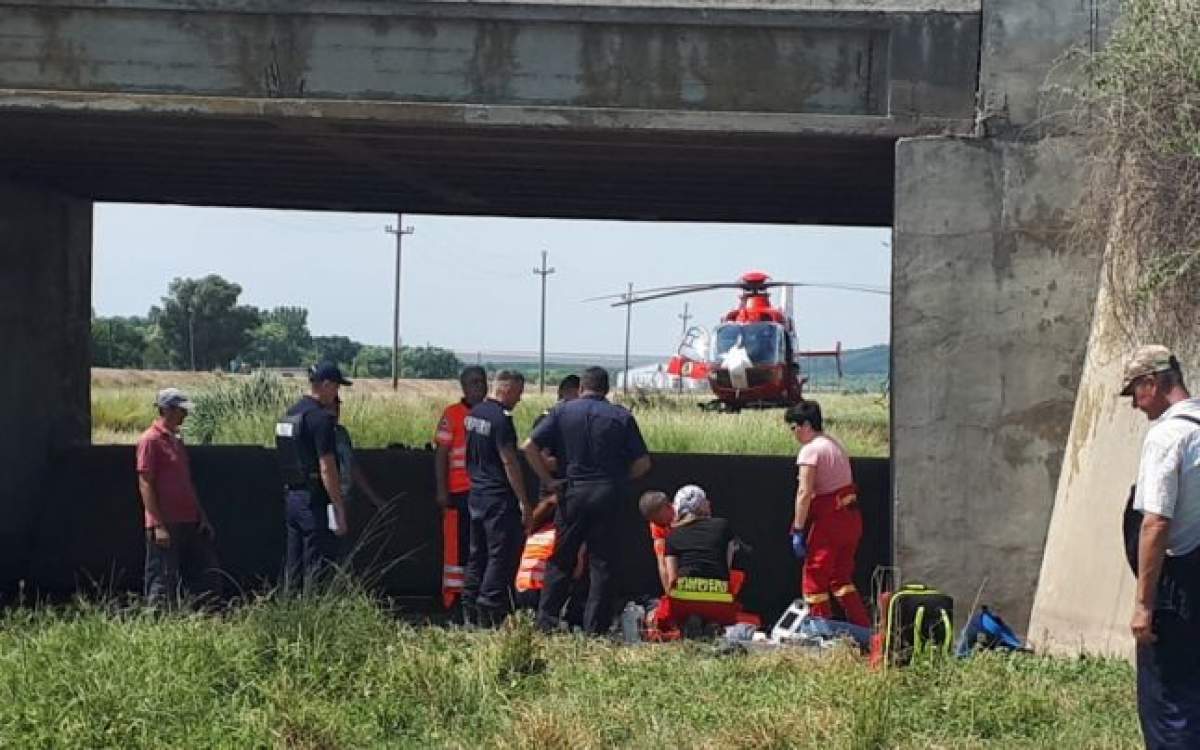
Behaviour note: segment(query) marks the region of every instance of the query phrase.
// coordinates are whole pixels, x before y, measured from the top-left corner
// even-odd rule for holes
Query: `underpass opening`
[[[428,593],[436,585],[438,524],[432,498],[431,455],[424,450],[441,407],[455,399],[454,370],[416,372],[417,367],[443,367],[422,348],[440,344],[461,362],[525,369],[531,377],[527,398],[516,414],[520,433],[551,398],[537,396],[539,284],[540,249],[549,250],[547,366],[550,394],[556,378],[587,364],[623,367],[624,312],[583,298],[620,290],[633,278],[638,289],[702,281],[733,281],[749,269],[762,268],[776,279],[813,285],[795,290],[796,346],[803,351],[842,349],[843,378],[830,357],[802,357],[809,395],[824,402],[831,434],[849,442],[860,483],[872,505],[864,549],[864,591],[874,565],[890,561],[887,368],[888,298],[821,289],[821,281],[887,284],[890,277],[890,232],[885,229],[510,219],[405,215],[401,222],[415,231],[403,237],[401,341],[421,343],[400,358],[420,380],[403,379],[393,396],[389,377],[395,247],[396,216],[98,204],[96,220],[94,359],[92,387],[94,442],[129,444],[151,419],[154,388],[175,385],[195,390],[203,408],[209,393],[226,394],[255,376],[227,370],[275,370],[284,385],[282,399],[293,398],[304,388],[301,366],[338,335],[372,342],[341,363],[356,384],[347,390],[345,414],[370,470],[409,500],[391,521],[398,532],[385,553],[406,559],[388,573],[387,588]],[[670,490],[689,481],[706,485],[722,514],[761,552],[767,572],[789,564],[779,528],[786,528],[794,486],[794,443],[778,409],[718,415],[696,408],[709,397],[669,387],[656,394],[644,383],[630,394],[613,393],[637,413],[660,465],[646,485]],[[192,443],[253,443],[262,446],[195,448],[201,493],[221,499],[223,521],[244,526],[223,542],[241,580],[275,573],[281,524],[269,451],[272,422],[285,403],[233,416],[224,429],[200,415]],[[161,347],[174,277],[200,278],[214,272],[243,288],[238,303],[262,308],[261,330],[247,339],[245,356],[219,357],[227,374],[160,370],[188,366],[209,321],[176,330],[174,353],[148,346],[136,371],[121,338],[138,325]],[[42,548],[79,548],[89,570],[119,553],[127,584],[136,576],[138,541],[135,507],[130,449],[114,447],[64,459],[92,468],[62,474],[50,501],[75,506],[83,489],[67,477],[107,477],[89,490],[103,496],[113,537],[127,540],[115,548],[103,535]],[[741,293],[728,289],[642,305],[633,311],[632,363],[636,372],[666,366],[687,327],[713,327]],[[638,591],[654,584],[644,529],[631,505],[624,529],[630,540],[625,587]],[[307,306],[310,347],[280,348],[266,332],[297,318],[280,308]],[[762,575],[754,600],[773,613],[790,592],[775,575]],[[71,581],[69,562],[43,559],[34,567],[49,589]],[[76,532],[95,528],[97,511],[75,508]],[[157,321],[130,319],[155,304]],[[198,369],[207,371],[215,359],[201,351]]]

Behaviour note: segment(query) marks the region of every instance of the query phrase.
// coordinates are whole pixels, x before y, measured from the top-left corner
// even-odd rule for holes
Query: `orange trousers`
[[[862,518],[857,504],[840,505],[840,498],[846,493],[838,492],[817,496],[810,507],[806,538],[808,552],[803,564],[802,591],[810,613],[814,616],[832,618],[833,611],[831,597],[837,600],[848,622],[865,627],[870,627],[869,616],[853,581],[856,554],[862,534]]]

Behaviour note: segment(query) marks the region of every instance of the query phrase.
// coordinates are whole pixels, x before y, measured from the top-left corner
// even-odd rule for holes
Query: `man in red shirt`
[[[487,393],[487,378],[485,369],[478,366],[467,366],[460,375],[463,399],[446,407],[438,423],[434,438],[436,449],[434,460],[437,504],[443,510],[443,558],[442,601],[445,609],[451,609],[460,597],[465,579],[465,566],[469,551],[470,527],[467,500],[471,487],[466,461],[466,431],[464,421],[472,408],[483,400]]]
[[[180,428],[193,404],[182,391],[169,387],[159,392],[155,402],[160,417],[141,435],[137,445],[138,486],[143,505],[146,546],[144,585],[146,599],[154,606],[173,606],[183,586],[199,599],[219,595],[221,581],[213,542],[215,533],[199,501],[191,476],[188,455],[179,433]]]

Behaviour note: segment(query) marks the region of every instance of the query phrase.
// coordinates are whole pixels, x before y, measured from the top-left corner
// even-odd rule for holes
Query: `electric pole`
[[[402,220],[402,214],[397,214],[397,223],[395,227],[389,225],[385,228],[386,232],[395,235],[395,271],[394,294],[393,335],[392,368],[392,386],[394,391],[398,389],[398,382],[400,371],[400,305],[402,250],[402,238],[415,232],[414,228],[410,226],[401,228]]]
[[[548,252],[544,250],[541,253],[541,269],[533,268],[533,274],[541,276],[541,314],[539,360],[539,393],[545,393],[545,341],[546,319],[546,292],[547,276],[556,272],[553,267],[547,267],[547,260]]]
[[[630,348],[631,326],[631,316],[633,301],[633,283],[629,281],[627,294],[625,296],[627,310],[624,361],[623,394],[628,395],[630,375]]]
[[[194,339],[194,312],[189,304],[188,311],[188,334],[190,361],[190,368],[192,372],[196,371],[196,363]]]
[[[688,303],[685,302],[683,314],[678,316],[682,321],[681,341],[687,336],[688,326],[688,321],[693,317],[689,312]]]

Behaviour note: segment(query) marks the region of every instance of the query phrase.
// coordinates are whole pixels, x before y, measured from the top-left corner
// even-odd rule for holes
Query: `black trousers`
[[[222,582],[216,550],[210,538],[199,531],[199,523],[168,523],[169,544],[164,548],[155,543],[152,530],[146,530],[144,581],[145,598],[153,606],[172,608],[177,605],[180,594],[185,591],[203,602],[213,599],[221,594]]]
[[[466,568],[463,595],[464,606],[473,608],[485,619],[510,612],[512,608],[514,582],[525,538],[518,503],[514,495],[478,495],[472,492],[468,500],[470,519],[470,551]]]
[[[572,582],[571,590],[563,614],[569,626],[574,629],[582,629],[588,590],[588,577],[586,574]],[[540,605],[542,590],[536,589],[516,593],[516,609],[532,611],[536,615]]]
[[[556,630],[563,607],[572,590],[572,575],[581,545],[587,544],[589,587],[583,618],[584,631],[594,634],[607,633],[612,621],[612,579],[616,553],[616,522],[623,486],[613,481],[569,482],[556,513],[556,540],[554,553],[547,564],[537,621],[542,630]]]
[[[336,536],[329,530],[328,511],[329,498],[323,491],[313,492],[306,490],[285,490],[286,557],[285,570],[285,588],[301,587],[306,588],[336,559],[338,545]]]
[[[1200,748],[1200,624],[1187,622],[1173,611],[1158,611],[1154,616],[1155,644],[1138,647],[1136,655],[1138,712],[1147,750],[1180,750]]]

